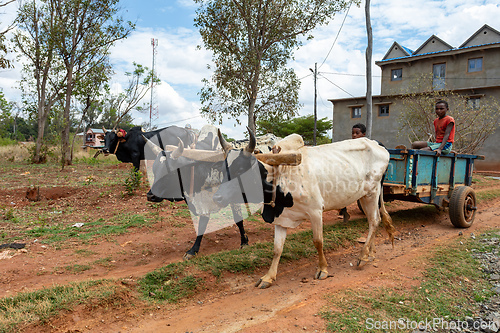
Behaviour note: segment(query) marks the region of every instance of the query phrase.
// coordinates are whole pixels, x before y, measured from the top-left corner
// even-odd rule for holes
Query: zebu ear
[[[184,151],[184,144],[180,138],[178,136],[179,144],[177,148],[172,152],[171,157],[172,159],[176,159],[180,157],[183,153]]]
[[[151,141],[143,135],[142,136],[145,141],[147,146],[152,150],[155,155],[157,155],[163,150],[160,147]]]
[[[245,147],[244,151],[248,153],[253,154],[254,150],[256,146],[256,139],[254,134],[247,125],[247,129],[249,133],[249,144]]]

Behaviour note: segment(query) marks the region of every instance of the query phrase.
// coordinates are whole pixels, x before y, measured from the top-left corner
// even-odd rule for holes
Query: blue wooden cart
[[[477,210],[475,193],[471,186],[474,163],[475,159],[484,159],[484,156],[476,155],[449,153],[437,157],[435,152],[422,150],[402,149],[387,149],[390,153],[390,160],[384,181],[384,201],[401,200],[432,204],[439,208],[449,207],[449,213],[452,224],[456,227],[466,228],[472,226]]]

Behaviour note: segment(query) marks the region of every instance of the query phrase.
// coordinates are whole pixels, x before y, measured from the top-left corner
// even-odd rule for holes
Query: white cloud
[[[210,71],[205,67],[212,61],[210,52],[196,48],[201,42],[198,31],[193,27],[191,17],[185,27],[167,27],[176,20],[166,12],[162,16],[164,22],[150,21],[144,12],[136,30],[127,40],[116,44],[110,56],[116,72],[113,82],[124,86],[126,79],[122,73],[133,69],[133,61],[151,68],[152,60],[151,38],[158,38],[158,51],[156,61],[156,70],[162,82],[156,92],[160,117],[156,123],[183,126],[188,122],[194,127],[200,127],[209,121],[199,116],[200,103],[198,93],[202,86],[201,79],[210,77]],[[372,3],[371,13],[374,41],[373,61],[381,60],[394,41],[415,50],[433,34],[456,47],[460,45],[485,23],[500,31],[500,6],[496,0],[380,0]],[[295,60],[290,62],[299,78],[303,78],[299,99],[304,106],[300,115],[312,114],[314,97],[313,80],[309,68],[314,68],[314,63],[318,63],[319,71],[323,76],[318,77],[318,116],[331,118],[331,104],[327,99],[350,97],[344,90],[355,96],[364,96],[366,88],[365,74],[365,61],[366,35],[364,7],[364,2],[360,7],[352,6],[334,47],[326,60],[329,51],[344,19],[345,13],[338,13],[330,24],[313,31],[315,39],[304,42],[304,46],[295,52]],[[221,127],[229,136],[241,139],[245,130],[246,117],[241,118],[242,125],[235,126],[235,120],[225,120]],[[0,84],[9,99],[8,87],[16,86],[15,80],[20,77],[18,69],[0,72]],[[193,11],[197,8],[192,0],[178,0],[163,7],[178,6]],[[373,74],[374,94],[380,93],[380,68],[373,63]],[[138,122],[149,120],[149,116],[138,114]]]

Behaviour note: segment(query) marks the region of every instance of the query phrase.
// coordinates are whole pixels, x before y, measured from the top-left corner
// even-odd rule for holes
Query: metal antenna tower
[[[151,43],[153,49],[152,72],[151,88],[150,107],[150,118],[149,129],[152,130],[154,121],[159,118],[156,91],[155,87],[156,87],[155,79],[157,75],[155,71],[156,69],[156,57],[157,53],[158,39],[152,38]]]

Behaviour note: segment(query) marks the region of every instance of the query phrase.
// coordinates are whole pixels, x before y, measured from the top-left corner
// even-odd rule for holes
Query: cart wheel
[[[450,219],[452,223],[455,227],[467,228],[471,226],[474,220],[476,213],[477,209],[476,204],[476,198],[475,193],[473,189],[467,186],[459,186],[453,190],[449,205],[449,211]]]

